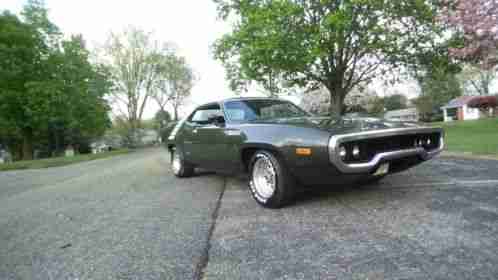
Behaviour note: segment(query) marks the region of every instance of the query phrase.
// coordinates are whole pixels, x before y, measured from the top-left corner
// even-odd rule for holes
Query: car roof
[[[235,101],[254,100],[274,100],[287,101],[284,99],[272,97],[232,97],[230,98],[222,99],[218,101],[205,103],[198,106],[197,107],[197,108],[214,105],[221,104],[228,101]]]

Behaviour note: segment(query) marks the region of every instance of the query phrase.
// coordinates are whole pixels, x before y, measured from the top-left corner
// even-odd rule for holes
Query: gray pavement
[[[439,158],[403,173],[387,177],[379,184],[359,187],[321,188],[301,194],[295,205],[280,210],[270,210],[259,207],[248,194],[244,177],[225,177],[207,173],[188,179],[175,179],[168,169],[167,153],[163,150],[153,149],[108,159],[58,168],[0,173],[0,279],[333,279],[498,279],[498,161]]]

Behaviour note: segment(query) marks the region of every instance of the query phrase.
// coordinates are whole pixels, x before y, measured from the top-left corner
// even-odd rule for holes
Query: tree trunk
[[[329,89],[330,97],[329,111],[329,115],[332,117],[339,117],[343,114],[344,104],[344,93],[343,95],[344,90],[342,89],[335,89],[333,90]]]
[[[23,131],[23,139],[22,158],[24,160],[32,160],[33,158],[33,132],[32,128],[25,128]]]
[[[178,121],[178,106],[174,106],[174,121]]]

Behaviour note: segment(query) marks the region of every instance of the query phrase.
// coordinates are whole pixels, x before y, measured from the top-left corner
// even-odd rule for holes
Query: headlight
[[[344,159],[347,155],[347,151],[346,149],[342,144],[339,149],[339,154],[342,159]]]
[[[360,154],[360,150],[358,146],[354,146],[353,148],[353,152],[352,150],[353,157],[358,158]]]

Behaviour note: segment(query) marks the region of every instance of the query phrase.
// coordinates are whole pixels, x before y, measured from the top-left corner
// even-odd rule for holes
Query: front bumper
[[[444,139],[443,130],[440,128],[395,128],[393,129],[367,131],[349,134],[339,135],[335,135],[330,138],[329,145],[329,156],[330,162],[334,164],[337,169],[344,173],[368,173],[378,166],[380,162],[389,161],[416,156],[417,156],[423,160],[431,159],[442,151],[444,147]],[[439,146],[436,149],[428,150],[422,147],[416,147],[405,149],[383,152],[376,154],[369,162],[355,163],[345,163],[341,158],[339,151],[341,143],[352,141],[401,135],[420,134],[434,133],[436,132],[440,134]]]

